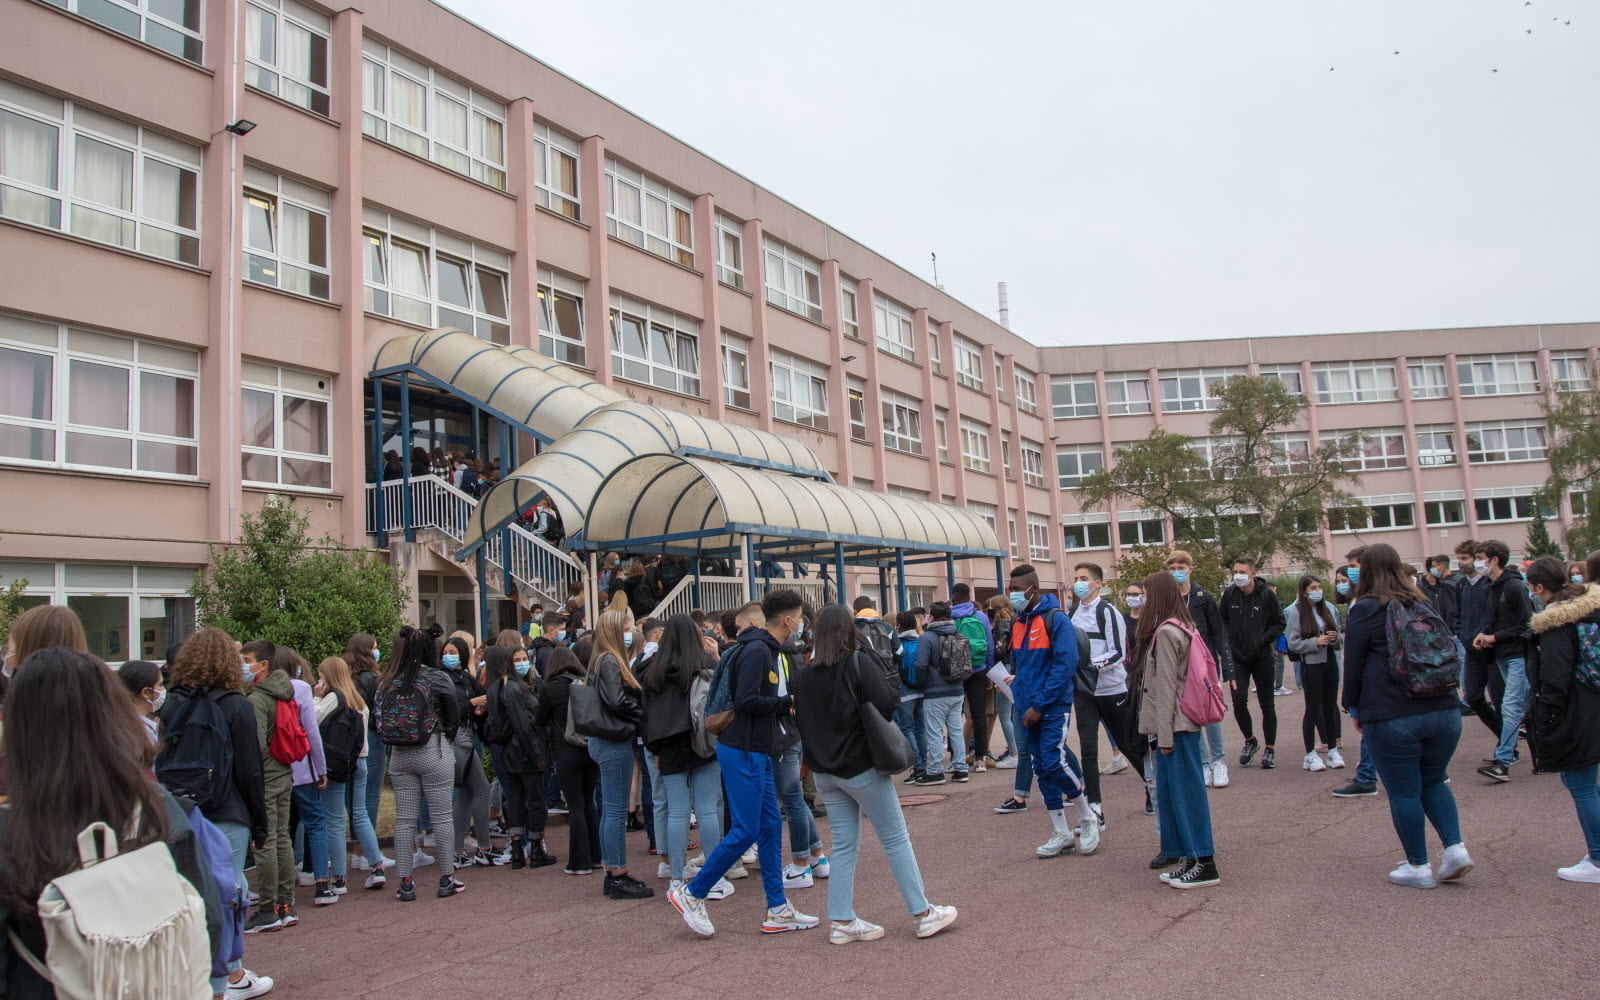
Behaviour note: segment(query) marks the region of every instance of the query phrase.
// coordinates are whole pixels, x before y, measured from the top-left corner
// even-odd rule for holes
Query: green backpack
[[[955,619],[957,633],[967,639],[971,652],[973,673],[981,673],[986,669],[990,644],[989,632],[982,620],[975,615]]]

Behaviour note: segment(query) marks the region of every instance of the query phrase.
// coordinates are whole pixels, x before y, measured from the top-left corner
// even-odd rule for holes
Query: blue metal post
[[[880,561],[878,568],[878,609],[881,613],[887,611],[888,583],[887,566]]]
[[[1007,593],[1008,579],[1006,575],[1003,558],[997,556],[995,559],[995,566],[997,585],[997,589],[1003,594]]]
[[[374,516],[378,548],[388,547],[385,502],[383,484],[383,413],[384,391],[382,378],[376,378],[373,383],[374,387],[374,413],[371,425],[373,440],[375,466]]]
[[[479,635],[480,639],[486,638],[490,631],[489,608],[486,584],[486,569],[487,561],[485,548],[481,547],[477,551],[476,572],[476,579],[479,597],[480,624]]]
[[[845,570],[844,547],[842,542],[836,542],[834,546],[835,581],[836,599],[839,604],[848,606],[845,588]]]
[[[402,446],[402,486],[401,501],[405,541],[415,542],[415,534],[410,476],[411,423],[409,377],[402,373],[400,387],[400,415]],[[381,438],[381,410],[378,418]],[[379,446],[381,456],[381,440]]]
[[[744,538],[745,573],[747,581],[747,599],[752,601],[756,600],[756,585],[753,537],[747,534]]]
[[[503,593],[510,598],[516,595],[515,583],[512,573],[512,535],[508,527],[502,530]],[[502,463],[502,478],[513,469],[508,463],[511,437],[509,425],[503,421],[497,421],[499,428],[499,456]]]
[[[953,555],[946,555],[947,594],[952,591],[956,583],[955,564]]]
[[[904,549],[898,548],[894,551],[896,555],[897,603],[897,610],[907,610],[909,606]]]

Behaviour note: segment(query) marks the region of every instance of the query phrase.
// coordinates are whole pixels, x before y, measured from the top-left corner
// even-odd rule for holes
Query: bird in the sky
[[[1498,69],[1496,68],[1491,70],[1492,73],[1498,73]]]

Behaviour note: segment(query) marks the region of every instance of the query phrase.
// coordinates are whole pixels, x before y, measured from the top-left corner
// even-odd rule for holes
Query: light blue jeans
[[[597,763],[600,773],[601,812],[599,834],[602,864],[611,868],[626,869],[626,825],[634,762],[632,741],[613,741],[590,737],[588,744],[589,756]]]
[[[1600,789],[1597,785],[1597,778],[1600,774],[1600,767],[1593,765],[1560,772],[1561,781],[1573,799],[1582,832],[1585,838],[1588,858],[1596,864],[1600,864]]]
[[[358,758],[350,783],[351,809],[348,819],[344,808],[346,801],[346,784],[330,780],[321,794],[325,817],[331,876],[342,877],[347,875],[348,857],[347,845],[352,829],[371,867],[378,867],[382,860],[382,853],[365,806],[368,758]]]
[[[1015,756],[1018,749],[1015,726],[1013,718],[1014,710],[1013,702],[1003,691],[996,687],[994,691],[996,713],[1006,744],[1008,754]]]
[[[861,835],[861,816],[865,813],[885,851],[890,868],[909,914],[915,916],[929,909],[921,877],[892,778],[870,769],[849,779],[815,772],[816,789],[827,807],[832,833],[831,875],[828,890],[828,917],[844,923],[854,919],[853,892]]]
[[[722,838],[721,818],[723,801],[720,766],[716,758],[710,758],[682,773],[661,775],[666,822],[665,841],[673,879],[683,878],[692,811],[698,819],[701,841],[708,853]]]
[[[1525,659],[1519,657],[1505,660],[1497,665],[1505,681],[1505,688],[1501,706],[1502,727],[1500,740],[1495,753],[1495,759],[1508,767],[1513,764],[1517,746],[1519,729],[1522,723],[1527,703],[1528,687]]]
[[[388,753],[387,747],[379,737],[375,729],[369,728],[367,735],[368,756],[365,758],[367,770],[367,780],[365,790],[365,801],[366,811],[369,821],[375,822],[380,810],[381,797]]]
[[[789,829],[792,859],[803,866],[808,865],[811,851],[821,851],[822,844],[813,815],[804,800],[801,778],[802,747],[798,742],[781,753],[773,755],[774,780],[778,799]]]
[[[947,745],[952,754],[952,771],[964,774],[967,770],[963,733],[963,715],[964,693],[954,695],[924,698],[924,759],[925,773],[931,776],[941,776],[944,771],[944,753]]]
[[[1225,754],[1221,721],[1204,726],[1203,730],[1207,748],[1204,763],[1214,764],[1225,761]]]
[[[248,892],[248,884],[244,872],[246,856],[249,846],[249,829],[247,825],[233,821],[217,820],[213,824],[227,837],[233,855],[232,864],[236,892]],[[223,993],[229,978],[225,977],[209,977],[213,995]],[[228,887],[218,886],[223,906],[229,905],[229,901],[234,898],[235,892],[230,892]],[[230,974],[242,969],[242,960],[229,961],[227,968]],[[251,908],[246,901],[237,919],[243,922]]]

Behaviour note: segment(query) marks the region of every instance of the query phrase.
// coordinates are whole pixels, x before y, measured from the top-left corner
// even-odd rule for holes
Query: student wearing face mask
[[[1076,723],[1086,795],[1103,828],[1105,823],[1101,795],[1101,777],[1098,754],[1100,725],[1103,719],[1115,747],[1120,748],[1137,774],[1143,774],[1142,742],[1130,731],[1134,722],[1127,678],[1128,636],[1124,616],[1102,597],[1103,569],[1097,564],[1085,561],[1074,566],[1073,592],[1077,602],[1071,615],[1072,625],[1089,639],[1091,663],[1088,670],[1080,663],[1077,674]]]
[[[1534,608],[1520,569],[1510,563],[1509,548],[1500,540],[1479,542],[1474,562],[1484,562],[1490,581],[1488,591],[1488,624],[1474,640],[1474,647],[1492,655],[1496,669],[1504,681],[1504,693],[1500,711],[1502,725],[1495,754],[1478,769],[1479,774],[1502,783],[1510,780],[1509,769],[1521,757],[1517,744],[1527,702],[1528,688],[1526,664]]]
[[[487,695],[487,740],[495,752],[496,775],[506,799],[510,842],[510,866],[513,870],[550,865],[557,862],[545,849],[544,834],[547,818],[545,790],[548,755],[547,743],[537,724],[538,691],[527,651],[497,645],[486,653]]]
[[[456,852],[456,868],[509,863],[510,858],[495,854],[489,824],[489,785],[482,761],[482,728],[486,714],[486,693],[477,676],[477,662],[470,640],[458,634],[451,637],[443,647],[440,664],[452,683],[457,703],[462,706],[463,723],[456,731],[453,743],[455,759],[453,806],[454,844],[439,845]],[[478,845],[470,854],[464,849],[469,819]]]
[[[1474,639],[1491,624],[1489,601],[1490,580],[1487,562],[1475,555],[1480,542],[1467,539],[1456,547],[1455,554],[1462,571],[1456,574],[1458,615],[1456,634],[1466,649],[1460,698],[1477,718],[1498,737],[1502,727],[1498,706],[1505,687],[1494,661],[1493,650],[1476,646]]]
[[[1245,740],[1238,759],[1241,766],[1249,765],[1259,750],[1263,769],[1275,768],[1275,743],[1277,724],[1273,683],[1276,640],[1286,625],[1275,591],[1263,577],[1258,576],[1255,561],[1247,556],[1234,560],[1230,585],[1224,590],[1220,602],[1221,615],[1227,629],[1234,660],[1233,706],[1237,723]],[[1257,690],[1257,699],[1261,713],[1264,744],[1256,738],[1249,708],[1249,691],[1253,680]]]
[[[1168,553],[1165,566],[1176,582],[1198,633],[1206,644],[1218,666],[1221,681],[1233,684],[1235,672],[1227,630],[1222,620],[1216,599],[1207,591],[1193,582],[1190,577],[1193,567],[1193,558],[1187,551],[1175,550]],[[1201,769],[1205,787],[1225,787],[1230,783],[1225,756],[1222,725],[1220,721],[1203,727],[1206,743],[1206,765]]]
[[[1344,767],[1345,763],[1338,747],[1340,732],[1338,705],[1339,681],[1338,651],[1341,644],[1338,615],[1324,596],[1322,580],[1308,573],[1299,579],[1297,599],[1286,612],[1286,636],[1289,649],[1300,655],[1305,701],[1302,730],[1306,753],[1302,767],[1309,772]],[[1318,734],[1327,749],[1326,763],[1315,747]]]
[[[1458,629],[1459,615],[1459,594],[1456,584],[1450,579],[1449,556],[1442,554],[1430,557],[1418,579],[1418,584],[1430,603],[1445,621],[1453,633]]]
[[[117,670],[119,677],[127,688],[152,744],[159,743],[159,725],[157,713],[166,701],[166,690],[162,682],[161,671],[157,665],[148,661],[127,661]]]

